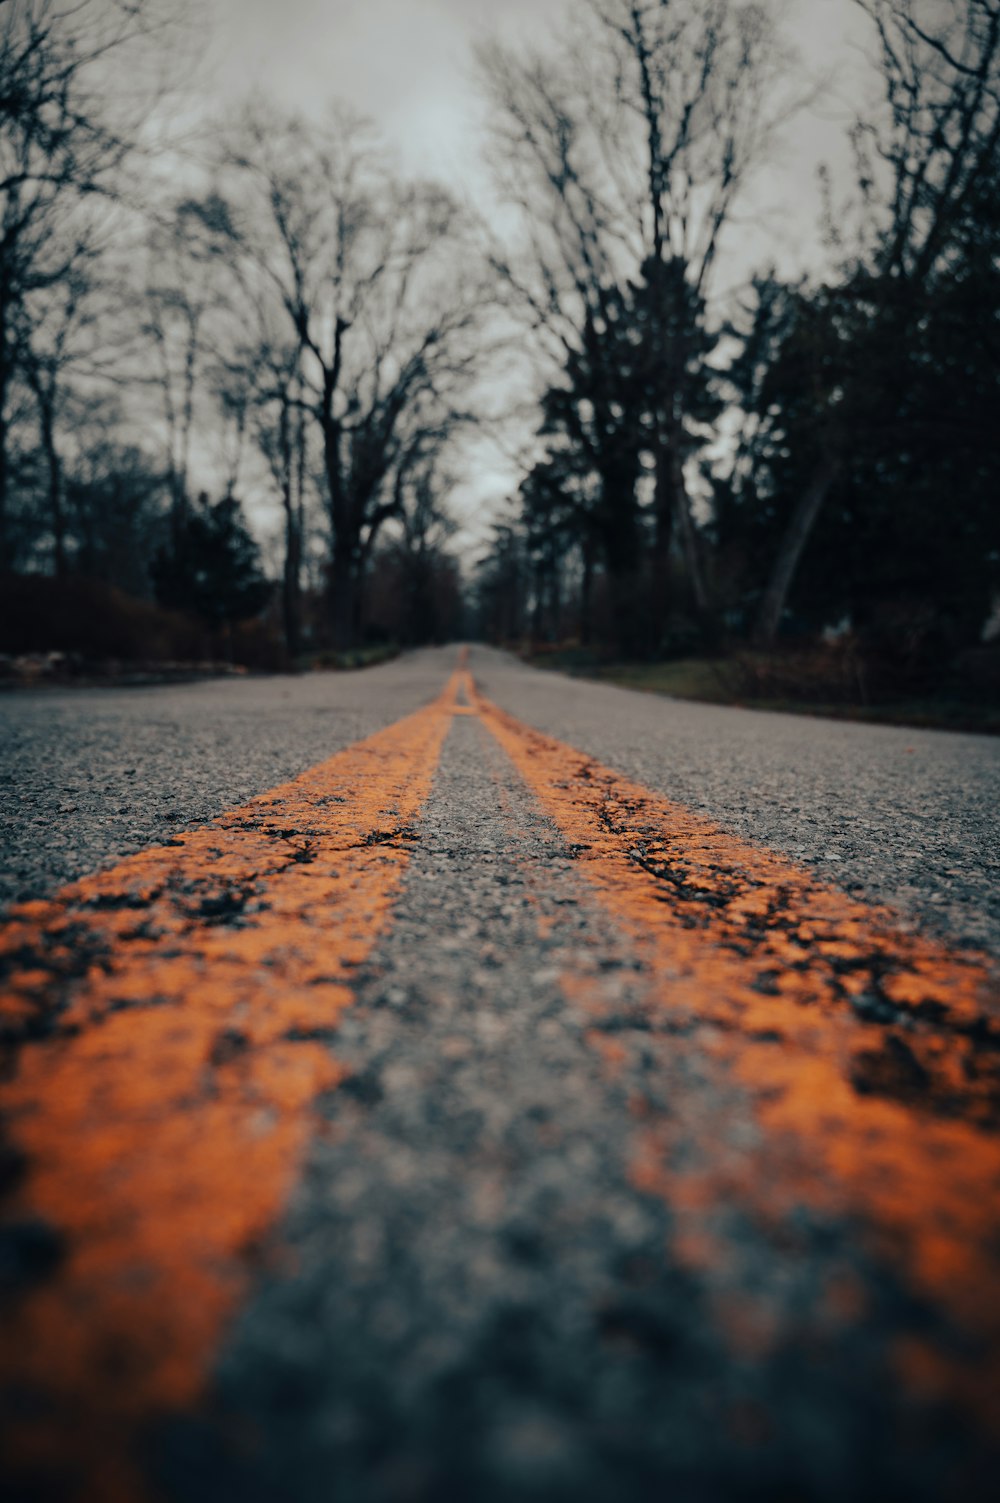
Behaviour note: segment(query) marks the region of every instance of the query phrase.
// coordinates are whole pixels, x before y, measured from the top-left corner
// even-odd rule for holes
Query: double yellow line
[[[351,997],[351,977],[387,924],[453,715],[477,713],[576,852],[592,893],[630,937],[651,981],[650,1005],[697,1032],[697,1049],[760,1131],[741,1153],[722,1152],[723,1123],[693,1159],[676,1120],[637,1120],[630,1174],[639,1191],[667,1196],[677,1215],[676,1255],[702,1267],[728,1255],[715,1212],[735,1203],[761,1223],[778,1226],[797,1204],[860,1218],[872,1251],[980,1342],[977,1360],[957,1364],[916,1343],[896,1355],[910,1381],[979,1406],[1000,1368],[1000,1270],[992,1241],[999,1229],[998,1075],[981,1048],[994,981],[986,965],[898,931],[891,919],[826,888],[778,857],[736,841],[697,816],[509,717],[481,696],[462,662],[435,703],[205,827],[14,911],[0,939],[0,963],[6,970],[0,1018],[17,1056],[0,1095],[8,1143],[25,1168],[6,1214],[52,1229],[62,1261],[14,1307],[0,1355],[0,1387],[39,1398],[42,1420],[17,1424],[18,1461],[33,1470],[57,1458],[85,1482],[80,1497],[126,1503],[142,1493],[125,1441],[150,1416],[194,1406],[227,1321],[248,1289],[249,1268],[279,1218],[316,1121],[309,1106],[343,1075],[327,1039]],[[889,1028],[864,1022],[870,1005],[895,1020]],[[624,1064],[594,1027],[610,1071]]]

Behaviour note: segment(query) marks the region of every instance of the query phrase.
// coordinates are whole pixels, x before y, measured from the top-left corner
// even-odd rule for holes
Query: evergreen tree
[[[267,601],[270,587],[261,570],[259,550],[245,522],[239,501],[230,495],[213,504],[203,493],[178,529],[174,542],[159,552],[152,568],[158,602],[166,607],[194,612],[211,627],[227,626],[256,615]]]

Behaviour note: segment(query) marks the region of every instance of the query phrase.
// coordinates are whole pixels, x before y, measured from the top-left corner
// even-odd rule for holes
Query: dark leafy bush
[[[212,656],[212,636],[194,619],[134,598],[104,583],[80,577],[58,579],[47,576],[6,574],[0,577],[0,651],[11,655],[57,651],[85,659],[118,659],[124,661],[192,661]]]
[[[69,663],[83,670],[96,664],[226,663],[266,672],[284,671],[289,666],[279,627],[272,619],[255,619],[213,629],[196,617],[139,600],[101,582],[79,577],[56,579],[45,575],[0,575],[0,653],[11,656],[57,652],[66,654]]]

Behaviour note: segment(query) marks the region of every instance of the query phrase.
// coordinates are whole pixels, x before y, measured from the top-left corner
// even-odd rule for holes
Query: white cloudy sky
[[[475,40],[498,33],[509,39],[541,40],[575,0],[202,0],[200,11],[208,45],[193,89],[214,109],[261,91],[304,113],[321,113],[332,97],[349,101],[377,121],[408,167],[480,196],[486,184],[477,160],[478,100],[470,58]],[[783,146],[781,161],[754,188],[753,216],[730,274],[739,283],[753,264],[774,258],[788,272],[813,262],[818,252],[816,170],[819,161],[842,167],[846,160],[844,126],[867,85],[864,58],[868,27],[854,0],[786,0],[786,30],[802,56],[803,73],[825,71],[831,83],[820,105],[798,119]],[[478,499],[502,492],[510,478],[484,458],[465,495],[463,510],[472,518]]]

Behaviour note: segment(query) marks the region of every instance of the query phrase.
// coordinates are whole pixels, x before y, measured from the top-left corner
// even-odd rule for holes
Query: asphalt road
[[[508,657],[478,649],[473,663],[484,692],[516,716],[707,816],[748,840],[782,852],[837,886],[919,918],[921,924],[964,941],[1000,950],[1000,739],[695,704],[525,669]]]
[[[514,715],[722,823],[726,828],[808,865],[836,885],[893,906],[937,931],[1000,953],[1000,739],[717,707],[661,698],[526,668],[507,655],[476,646],[470,664],[485,692]],[[200,822],[294,774],[417,707],[435,694],[454,661],[454,648],[421,651],[364,673],[214,682],[181,687],[13,693],[0,697],[0,904],[46,894],[60,883]]]
[[[13,691],[0,697],[0,905],[45,896],[63,883],[198,824],[291,777],[415,709],[437,693],[454,660],[455,650],[417,652],[366,672],[247,680],[233,679],[152,688]]]
[[[996,1279],[1000,1008],[965,971],[976,948],[1000,951],[1000,744],[983,738],[836,723],[671,702],[529,670],[495,651],[472,649],[467,680],[443,709],[440,758],[417,818],[393,822],[396,793],[330,846],[330,928],[309,940],[343,993],[325,1026],[283,1033],[335,1058],[339,1083],[320,1092],[280,1210],[241,1258],[241,1294],[205,1338],[198,1398],[135,1415],[115,1397],[108,1410],[139,1470],[76,1492],[72,1429],[63,1472],[28,1461],[24,1497],[382,1503],[441,1500],[925,1500],[991,1497],[999,1456],[1000,1288]],[[456,654],[424,652],[363,674],[109,692],[19,694],[3,701],[4,895],[14,903],[164,839],[179,839],[177,862],[194,860],[178,835],[424,706],[442,691]],[[193,1154],[213,1155],[240,1101],[225,1094],[234,1070],[260,1055],[246,1015],[279,984],[251,944],[268,914],[281,915],[280,950],[309,957],[276,874],[190,916],[193,881],[176,879],[183,925],[125,867],[63,916],[29,906],[59,950],[91,911],[154,969],[192,943],[219,957],[140,1007],[114,994],[116,955],[90,943],[86,981],[25,938],[14,956],[55,1020],[14,1049],[12,1125],[45,1117],[46,1056],[37,1067],[40,1098],[18,1093],[17,1049],[44,1051],[55,1069],[76,1050],[116,1098],[114,1027],[206,1005],[225,1022],[184,1110],[224,1109]],[[18,1250],[41,1217],[30,1152],[0,1239],[12,1299],[29,1301],[75,1257],[73,1240],[33,1273]],[[733,838],[713,845],[696,820],[671,859],[689,875],[664,904],[653,834],[681,841],[667,799],[698,812]],[[391,906],[345,963],[337,913],[391,882]],[[165,1187],[158,1163],[134,1177],[182,1221],[187,1171],[180,1161]],[[691,880],[688,852],[704,838],[728,865],[724,895]],[[610,776],[606,810],[578,840],[570,792]],[[773,887],[782,899],[733,937],[719,918]],[[279,1140],[283,1107],[248,1102],[251,1137]],[[45,1393],[6,1377],[11,1413],[45,1415]],[[229,942],[251,957],[257,993],[226,979]],[[184,1290],[163,1331],[190,1324],[192,1295],[175,1253],[168,1270]],[[416,772],[376,736],[378,769],[415,786]],[[355,762],[323,792],[349,822]],[[99,1277],[135,1292],[142,1268],[104,1265]],[[892,905],[898,918],[868,921],[854,900]],[[73,987],[113,1007],[72,1013]],[[204,839],[235,869],[238,855],[207,827]],[[482,707],[476,689],[520,726]],[[87,1300],[84,1268],[71,1298]]]

